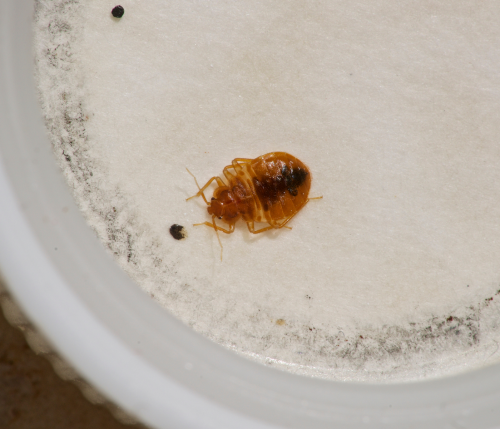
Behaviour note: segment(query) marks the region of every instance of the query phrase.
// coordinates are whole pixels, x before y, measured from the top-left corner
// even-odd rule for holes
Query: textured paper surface
[[[494,2],[418,2],[368,1],[202,2],[153,0],[124,2],[125,14],[121,21],[111,17],[111,1],[40,3],[36,28],[38,71],[42,103],[55,151],[87,219],[127,273],[158,302],[196,330],[223,345],[265,363],[301,373],[336,379],[377,380],[415,379],[454,372],[496,361],[500,291],[500,123],[497,118],[500,107],[500,10]],[[294,228],[252,236],[243,224],[230,236],[221,236],[225,257],[221,263],[217,238],[209,228],[190,225],[210,219],[202,200],[184,201],[198,190],[186,167],[203,183],[237,157],[252,158],[273,151],[287,151],[308,164],[313,176],[311,195],[324,195],[322,200],[310,202],[290,224]],[[187,227],[188,239],[175,242],[167,231],[174,222]],[[49,23],[59,22],[58,30],[46,31]]]

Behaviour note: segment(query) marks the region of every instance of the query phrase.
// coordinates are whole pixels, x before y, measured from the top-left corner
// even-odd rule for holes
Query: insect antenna
[[[195,176],[189,171],[187,167],[186,168],[187,172],[193,177],[196,184],[199,190],[199,192],[191,197],[187,198],[186,201],[187,201],[193,198],[200,196],[202,193],[202,191],[199,185]]]

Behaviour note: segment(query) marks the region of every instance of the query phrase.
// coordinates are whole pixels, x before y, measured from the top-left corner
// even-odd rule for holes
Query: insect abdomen
[[[297,212],[306,203],[310,187],[311,180],[309,172],[306,166],[298,159],[288,154],[281,152],[274,152],[255,159],[248,167],[248,175],[252,176],[252,183],[258,203],[257,205],[261,207],[263,217],[268,221],[274,221],[286,218]]]

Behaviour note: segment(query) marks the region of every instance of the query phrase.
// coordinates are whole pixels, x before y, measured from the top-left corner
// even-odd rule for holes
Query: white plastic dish
[[[445,427],[492,428],[500,424],[500,367],[494,366],[452,377],[416,383],[384,385],[329,382],[280,372],[246,360],[203,338],[171,316],[137,288],[106,253],[80,214],[54,162],[49,143],[45,137],[35,96],[32,75],[31,30],[33,3],[29,1],[4,0],[0,5],[0,270],[9,290],[25,313],[59,353],[87,380],[110,399],[145,423],[158,428],[316,428],[329,427],[440,428]]]

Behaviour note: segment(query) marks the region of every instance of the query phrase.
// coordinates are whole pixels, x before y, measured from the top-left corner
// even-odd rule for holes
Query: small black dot
[[[116,18],[122,18],[124,14],[124,9],[122,6],[118,5],[113,8],[111,14],[112,12],[112,16]]]
[[[186,236],[186,234],[183,226],[177,224],[173,224],[170,228],[170,233],[174,239],[179,240],[184,239]]]

